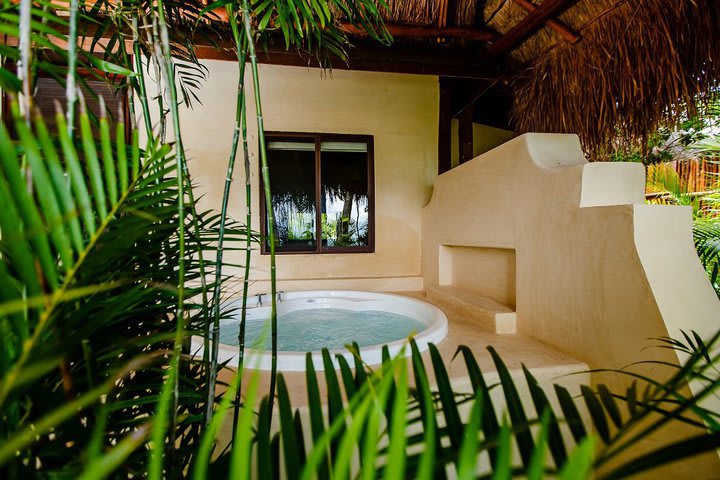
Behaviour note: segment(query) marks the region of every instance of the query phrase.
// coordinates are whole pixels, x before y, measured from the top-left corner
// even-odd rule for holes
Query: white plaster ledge
[[[625,162],[596,162],[583,165],[580,207],[590,207],[620,205],[644,204],[645,179],[645,170],[642,164]]]
[[[579,139],[577,135],[567,134],[527,133],[516,138],[523,141],[529,155],[535,164],[543,168],[550,169],[567,168],[587,164],[588,162],[583,153]]]

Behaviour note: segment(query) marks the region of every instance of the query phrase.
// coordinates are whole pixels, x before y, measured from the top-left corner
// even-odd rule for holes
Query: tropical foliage
[[[292,406],[286,381],[274,373],[267,395],[260,393],[258,373],[245,374],[243,328],[239,332],[241,367],[228,386],[218,381],[218,324],[228,313],[223,306],[227,278],[222,269],[225,249],[246,251],[243,298],[247,297],[250,251],[257,246],[258,236],[226,215],[237,150],[242,146],[248,206],[246,225],[250,224],[245,74],[248,62],[256,108],[266,199],[270,196],[255,48],[275,33],[289,47],[311,52],[325,63],[332,53],[343,58],[347,40],[335,21],[340,17],[363,28],[380,41],[390,41],[378,12],[384,4],[373,0],[308,0],[220,2],[206,7],[191,2],[135,1],[58,4],[24,0],[2,4],[0,30],[18,43],[1,46],[0,86],[9,95],[11,116],[0,127],[0,419],[0,475],[4,478],[171,478],[220,476],[272,478],[280,476],[307,478],[442,477],[453,469],[460,478],[558,475],[562,478],[586,478],[593,467],[605,467],[628,447],[669,422],[682,422],[697,431],[694,437],[607,468],[606,477],[616,478],[718,447],[718,414],[700,403],[717,389],[717,337],[705,343],[695,336],[660,342],[688,356],[665,383],[630,374],[627,391],[612,394],[607,387],[583,387],[579,399],[560,386],[546,392],[526,369],[523,380],[514,377],[494,350],[490,350],[501,381],[489,385],[470,349],[459,349],[472,385],[468,391],[454,389],[436,347],[430,346],[431,372],[413,342],[409,358],[384,356],[384,363],[373,371],[357,357],[353,369],[340,357],[337,372],[327,351],[323,353],[326,397],[321,397],[320,381],[310,360],[306,376],[308,416]],[[205,72],[194,53],[193,38],[223,31],[222,7],[237,48],[239,76],[236,122],[221,213],[199,211],[183,146],[178,105],[194,103]],[[79,68],[130,92],[129,119],[92,116],[76,85],[86,82]],[[40,70],[67,87],[66,104],[53,113],[34,110],[31,96]],[[203,355],[194,358],[187,342],[192,334],[204,337]],[[223,423],[232,422],[233,436],[228,446],[215,443]],[[152,71],[161,88],[155,98],[146,89],[145,72]],[[704,385],[695,397],[686,393],[688,380]],[[269,333],[274,341],[277,328],[274,314]],[[527,401],[519,392],[522,384],[531,393]],[[156,104],[160,117],[152,118],[151,104]],[[48,128],[51,115],[58,129]]]
[[[718,282],[720,251],[720,222],[718,215],[718,207],[720,203],[720,179],[716,173],[699,170],[699,177],[696,182],[692,182],[678,171],[670,162],[685,164],[704,162],[710,165],[717,165],[720,158],[720,102],[717,98],[717,91],[709,93],[713,100],[701,99],[694,108],[699,114],[682,122],[677,129],[661,128],[647,139],[644,145],[627,146],[620,141],[610,160],[640,162],[646,165],[646,189],[649,203],[688,206],[692,208],[694,242],[701,261],[716,292],[720,297],[720,286]],[[697,187],[693,187],[694,183],[707,186],[699,192]]]
[[[323,351],[326,397],[321,397],[317,375],[310,353],[306,362],[307,410],[293,409],[287,385],[280,374],[278,386],[279,431],[273,435],[268,428],[268,396],[261,399],[258,414],[246,407],[255,403],[258,393],[255,375],[235,432],[234,448],[226,454],[232,477],[248,478],[254,469],[258,478],[346,478],[350,475],[359,478],[444,478],[450,471],[459,478],[559,477],[568,479],[587,478],[595,467],[603,469],[600,478],[623,478],[688,456],[715,449],[720,443],[718,413],[702,408],[701,403],[716,392],[719,383],[714,367],[717,337],[706,344],[696,335],[686,335],[683,341],[658,339],[659,346],[673,348],[688,355],[685,364],[676,368],[667,383],[659,383],[636,373],[616,372],[632,380],[624,393],[613,393],[602,383],[595,390],[583,385],[579,400],[561,385],[554,385],[552,393],[544,390],[529,370],[523,367],[522,380],[513,376],[494,348],[488,347],[499,376],[499,384],[488,383],[474,355],[467,347],[460,347],[456,355],[462,357],[472,388],[467,391],[455,390],[437,347],[430,345],[430,371],[414,342],[410,342],[411,358],[391,358],[385,349],[383,363],[376,371],[364,366],[356,354],[354,371],[342,356],[337,356],[339,371],[334,369],[330,353]],[[685,423],[695,432],[691,437],[639,455],[617,461],[636,441],[674,421]],[[702,386],[695,396],[685,393],[686,381],[699,381]],[[207,465],[201,464],[193,471],[198,478],[205,478]],[[256,431],[252,449],[244,438]],[[227,399],[218,411],[220,419],[228,405]],[[433,376],[438,390],[429,388]],[[529,391],[529,398],[520,394],[521,389]],[[359,353],[357,345],[347,347]]]
[[[689,206],[692,210],[693,226],[693,238],[696,250],[701,262],[716,293],[720,296],[720,285],[718,281],[720,253],[720,220],[717,213],[717,206],[720,199],[720,184],[717,179],[713,180],[709,191],[699,193],[690,191],[687,183],[680,176],[677,171],[670,166],[661,163],[648,166],[647,171],[647,190],[656,195],[648,199],[649,203]]]
[[[87,113],[80,113],[80,151],[68,135],[62,113],[58,113],[59,139],[50,138],[41,116],[34,119],[34,133],[21,120],[16,102],[13,106],[25,170],[5,127],[0,128],[2,213],[1,218],[3,262],[1,267],[3,348],[0,402],[3,412],[2,430],[6,438],[1,456],[5,462],[11,459],[10,478],[24,478],[32,471],[65,471],[69,474],[100,455],[105,445],[145,443],[166,376],[164,369],[179,331],[202,332],[205,326],[200,289],[180,283],[180,274],[190,283],[200,276],[197,254],[215,237],[217,216],[198,214],[201,237],[187,242],[183,253],[179,239],[180,223],[191,224],[187,216],[179,216],[177,181],[169,176],[176,166],[170,147],[151,140],[141,151],[134,131],[132,144],[126,146],[122,122],[112,136],[106,118],[99,119],[100,143],[96,146]],[[167,427],[176,442],[186,444],[197,432],[195,425],[205,400],[198,391],[204,383],[203,363],[178,363],[175,376],[176,404]],[[142,470],[147,454],[132,448],[123,461],[128,471]],[[185,287],[182,317],[177,316],[179,289]],[[190,455],[186,448],[174,449],[176,462]],[[178,269],[181,254],[184,258],[184,272]]]

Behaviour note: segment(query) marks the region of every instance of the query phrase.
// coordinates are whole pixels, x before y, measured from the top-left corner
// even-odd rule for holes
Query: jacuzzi
[[[338,367],[336,355],[341,355],[353,366],[353,354],[343,346],[351,341],[358,341],[362,359],[368,366],[382,363],[382,346],[387,345],[390,355],[395,356],[405,349],[406,356],[410,353],[408,337],[412,335],[420,351],[426,350],[429,343],[440,343],[448,332],[447,317],[440,309],[424,301],[400,295],[358,291],[299,291],[279,294],[277,303],[278,323],[278,344],[277,365],[278,371],[305,371],[306,352],[310,350],[316,370],[324,369],[321,348],[329,348],[334,367]],[[272,358],[270,350],[270,295],[248,297],[244,367],[270,371]],[[227,362],[227,366],[238,367],[237,333],[240,316],[241,301],[237,300],[226,306],[232,313],[230,318],[221,320],[220,330],[219,363]],[[199,357],[203,355],[203,337],[192,337],[192,352]],[[264,345],[258,345],[258,339],[265,339]]]

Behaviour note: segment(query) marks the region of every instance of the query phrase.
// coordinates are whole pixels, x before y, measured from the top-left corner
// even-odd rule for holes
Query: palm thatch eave
[[[519,133],[531,131],[579,134],[587,152],[593,159],[602,159],[616,146],[620,138],[625,144],[644,145],[648,136],[663,126],[671,127],[696,114],[695,107],[711,101],[717,96],[720,83],[720,3],[716,0],[588,0],[566,1],[532,0],[535,12],[523,0],[388,0],[385,20],[388,24],[441,25],[475,28],[497,33],[500,38],[522,22],[536,15],[543,4],[566,4],[565,8],[508,50],[496,56],[499,71],[510,72],[505,80],[511,85],[514,101],[510,115],[514,129]],[[464,39],[445,37],[434,40],[448,45],[469,43]],[[568,42],[573,36],[580,41]]]
[[[621,138],[623,142],[643,146],[648,136],[662,126],[673,126],[696,113],[696,106],[712,101],[717,94],[720,81],[720,2],[713,0],[652,0],[618,1],[601,0],[581,3],[563,18],[573,26],[573,12],[592,2],[594,8],[584,10],[584,21],[602,15],[586,25],[577,27],[584,39],[575,46],[565,42],[550,42],[539,35],[515,52],[516,59],[527,61],[526,67],[513,78],[514,101],[511,114],[517,132],[537,131],[579,134],[587,151],[594,158],[602,160]],[[528,52],[533,46],[547,51],[531,59]]]

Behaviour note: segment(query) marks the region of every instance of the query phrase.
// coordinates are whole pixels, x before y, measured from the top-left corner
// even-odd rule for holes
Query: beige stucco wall
[[[678,335],[680,329],[694,329],[706,337],[715,332],[720,323],[720,306],[694,251],[691,236],[689,208],[645,205],[643,199],[644,171],[641,164],[586,163],[575,135],[528,134],[517,138],[436,178],[434,197],[423,213],[423,263],[426,286],[439,285],[439,245],[511,249],[516,252],[516,306],[519,331],[555,346],[592,365],[619,366],[628,360],[629,351],[638,353],[637,344],[652,336]],[[496,262],[486,262],[478,275],[493,276],[493,269],[505,267]],[[458,287],[472,288],[470,279]]]
[[[276,258],[280,290],[330,288],[376,290],[417,290],[422,288],[420,261],[420,209],[429,201],[437,164],[438,77],[364,72],[335,71],[324,77],[318,69],[260,65],[262,105],[266,130],[271,131],[365,134],[374,136],[376,217],[375,222],[375,254],[280,255]],[[232,134],[235,94],[237,83],[237,66],[235,62],[203,61],[209,72],[207,82],[199,93],[202,104],[181,112],[183,140],[189,156],[191,173],[202,197],[201,206],[219,210]],[[258,153],[253,101],[248,107],[253,209],[253,229],[259,229]],[[230,216],[244,223],[245,216],[243,167],[240,155],[229,207]],[[253,292],[269,292],[269,257],[254,253],[252,263]],[[226,255],[226,261],[241,264],[244,254],[233,252]],[[149,91],[154,92],[156,87],[150,84]],[[250,85],[249,72],[246,82]]]
[[[478,156],[508,141],[514,137],[514,132],[477,123],[473,123],[473,156]],[[454,167],[459,164],[459,123],[458,119],[451,119],[451,165]]]
[[[680,337],[680,329],[695,330],[706,339],[720,328],[720,305],[692,246],[690,208],[644,205],[644,171],[641,164],[587,164],[577,138],[572,135],[528,134],[517,138],[438,177],[431,202],[423,211],[423,264],[426,289],[454,279],[457,288],[471,289],[477,284],[471,277],[451,275],[453,247],[512,248],[515,252],[517,330],[565,352],[595,368],[619,368],[651,358],[677,364],[680,359],[671,350],[643,349],[655,343],[648,339],[669,336]],[[689,465],[673,464],[662,474],[687,474],[691,467],[695,478],[714,478],[720,467],[716,456],[709,454]],[[476,257],[476,276],[486,278],[509,273],[506,265]],[[626,377],[593,375],[593,382],[606,382],[618,392],[628,383]],[[649,443],[655,445],[685,433],[680,425],[675,431],[665,430]],[[653,366],[637,367],[652,378],[661,379],[667,371]],[[461,248],[462,255],[468,255],[469,249]]]
[[[463,246],[449,247],[447,253],[450,257],[450,277],[441,284],[446,285],[463,285],[466,290],[507,306],[511,309],[515,309],[516,275],[516,258],[515,251],[511,249],[467,247]],[[492,272],[491,276],[483,273]]]

